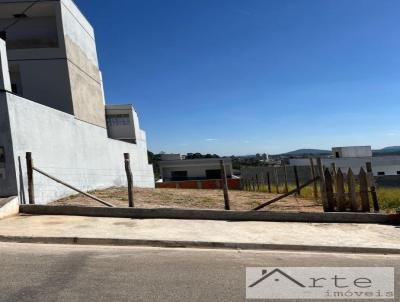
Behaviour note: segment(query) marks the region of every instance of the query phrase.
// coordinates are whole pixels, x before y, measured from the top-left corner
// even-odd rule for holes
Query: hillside
[[[280,155],[283,156],[299,156],[316,155],[327,155],[331,154],[331,151],[327,150],[313,149],[301,149],[293,151],[286,153]]]

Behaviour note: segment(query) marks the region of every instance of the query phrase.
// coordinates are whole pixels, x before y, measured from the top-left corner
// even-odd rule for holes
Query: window
[[[335,155],[336,158],[340,158],[340,153],[338,152],[336,152]]]
[[[12,83],[11,85],[12,89],[12,92],[16,94],[18,94],[18,91],[17,84]]]
[[[9,67],[10,77],[11,85],[11,89],[14,94],[21,96],[23,96],[22,85],[20,69],[20,66],[17,64],[10,64]]]
[[[400,171],[397,171],[397,175],[400,175]]]
[[[209,179],[221,179],[222,175],[221,177],[221,171],[220,169],[216,169],[214,170],[206,170],[206,178]]]
[[[107,124],[108,127],[123,126],[127,126],[131,124],[130,118],[129,114],[117,114],[113,115],[108,115],[106,116]]]
[[[385,172],[378,172],[378,174],[377,172],[378,176],[385,176]]]
[[[187,180],[188,178],[188,172],[186,171],[172,171],[171,174],[171,180],[174,181],[180,181]]]
[[[59,46],[57,26],[57,21],[55,16],[29,16],[26,18],[20,18],[18,23],[7,31],[7,49],[24,49],[47,48],[58,48]],[[8,15],[7,18],[0,18],[0,24],[9,24],[15,21],[16,17]],[[53,14],[51,11],[42,12],[47,15]]]

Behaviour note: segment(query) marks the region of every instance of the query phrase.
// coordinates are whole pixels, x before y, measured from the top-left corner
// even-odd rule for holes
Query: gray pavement
[[[245,267],[251,266],[396,266],[396,288],[399,295],[400,283],[400,256],[313,253],[217,250],[173,249],[127,247],[116,247],[26,244],[0,243],[0,301],[11,302],[38,301],[42,302],[51,301],[97,301],[194,301],[245,301]]]
[[[242,248],[241,243],[246,248],[255,249],[255,245],[268,247],[277,245],[289,248],[305,250],[304,246],[313,247],[320,247],[333,251],[332,247],[350,248],[353,252],[362,249],[391,249],[400,254],[400,228],[388,225],[368,224],[337,224],[270,222],[243,222],[221,221],[191,220],[155,219],[104,218],[71,216],[17,216],[0,221],[0,241],[7,237],[65,238],[75,240],[74,238],[89,238],[95,240],[87,241],[91,244],[112,244],[118,241],[135,244],[136,241],[155,241],[159,243],[163,241],[178,242],[183,246],[202,246],[200,245],[185,245],[184,242],[201,243],[219,243]],[[46,240],[51,243],[56,241]]]

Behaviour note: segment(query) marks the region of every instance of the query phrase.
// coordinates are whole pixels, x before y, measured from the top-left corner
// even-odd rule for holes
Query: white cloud
[[[219,140],[215,138],[214,138],[208,138],[204,140],[207,142],[215,142]]]

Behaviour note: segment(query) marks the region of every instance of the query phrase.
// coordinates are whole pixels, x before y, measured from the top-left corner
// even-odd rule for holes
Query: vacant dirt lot
[[[220,190],[195,190],[173,189],[135,189],[135,206],[142,208],[188,208],[223,209],[224,205],[223,192]],[[232,210],[249,210],[264,202],[272,199],[279,195],[266,193],[239,191],[230,191],[231,206]],[[322,212],[322,207],[313,200],[296,198],[297,197],[289,197],[267,207],[263,210],[274,211],[311,212]],[[112,188],[105,190],[90,192],[100,198],[118,207],[128,207],[127,188]],[[51,203],[54,205],[97,206],[102,206],[102,205],[80,194]]]

